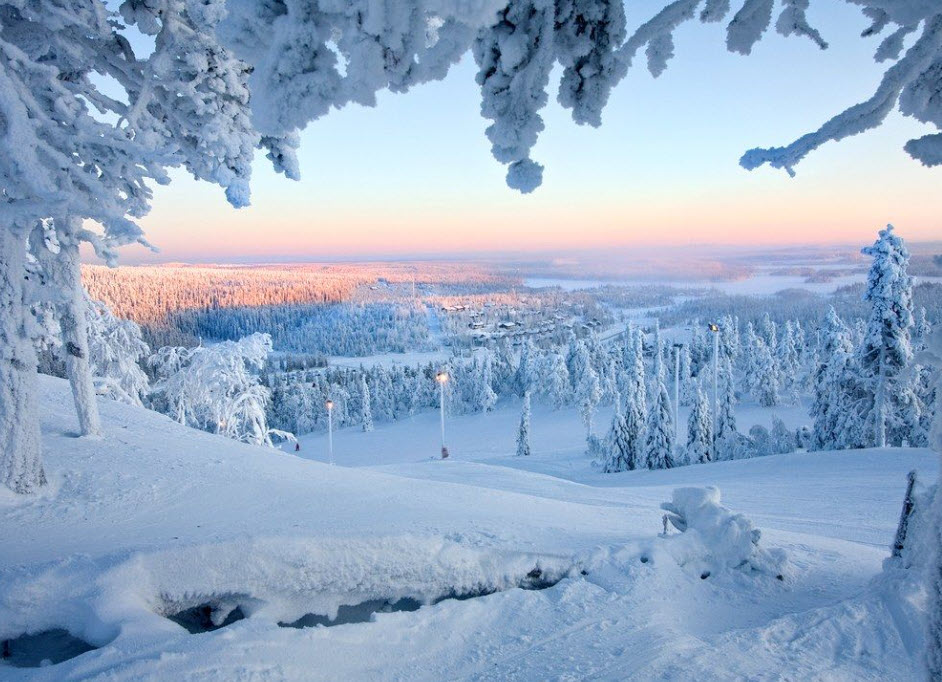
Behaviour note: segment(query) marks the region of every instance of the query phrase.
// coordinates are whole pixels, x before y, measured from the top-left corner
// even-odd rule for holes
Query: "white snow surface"
[[[937,476],[937,456],[925,449],[894,449],[792,454],[655,471],[598,474],[578,451],[542,449],[539,433],[553,415],[534,413],[534,455],[514,458],[512,428],[503,451],[472,462],[457,449],[454,461],[429,461],[424,449],[411,459],[386,457],[382,439],[365,440],[374,450],[360,455],[357,468],[329,465],[195,431],[146,410],[105,400],[100,403],[106,434],[102,439],[77,438],[66,382],[43,377],[43,444],[51,486],[33,499],[0,492],[0,639],[62,627],[100,648],[54,666],[16,669],[0,663],[0,680],[589,679],[744,679],[910,680],[920,678],[924,596],[909,571],[881,572],[899,515],[907,470],[915,468],[926,483]],[[712,563],[715,572],[701,580],[703,556],[690,562],[688,533],[660,537],[663,501],[690,507],[697,494],[713,520],[739,529],[729,537],[742,549],[754,526],[761,530],[760,551],[786,558],[783,582],[771,575]],[[277,626],[309,612],[333,616],[340,605],[407,597],[429,602],[445,594],[494,590],[489,596],[439,602],[412,612],[378,613],[371,622],[298,629]],[[206,601],[218,606],[217,621],[238,605],[249,617],[213,632],[191,634],[163,616]],[[537,566],[556,586],[538,591],[513,588]],[[494,415],[464,418],[482,433]],[[379,425],[369,438],[402,426]],[[702,490],[674,496],[674,489],[692,486]]]

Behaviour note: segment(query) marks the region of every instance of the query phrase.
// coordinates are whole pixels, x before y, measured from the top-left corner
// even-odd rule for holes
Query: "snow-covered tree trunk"
[[[0,226],[0,482],[17,493],[26,494],[34,492],[47,483],[42,462],[38,417],[37,359],[28,331],[29,310],[25,303],[26,272],[25,268],[26,232],[14,227]]]
[[[70,383],[79,423],[80,433],[84,436],[96,436],[102,433],[93,378],[89,361],[89,349],[87,323],[85,308],[86,302],[81,282],[78,241],[75,237],[78,220],[67,219],[63,236],[58,261],[61,271],[64,300],[59,320],[65,356],[66,375]]]
[[[30,237],[30,252],[38,261],[45,279],[42,292],[57,308],[67,378],[70,383],[78,418],[80,434],[84,436],[96,436],[101,434],[101,425],[97,407],[95,387],[90,363],[85,294],[81,282],[78,233],[81,228],[81,221],[75,218],[66,217],[37,223]]]

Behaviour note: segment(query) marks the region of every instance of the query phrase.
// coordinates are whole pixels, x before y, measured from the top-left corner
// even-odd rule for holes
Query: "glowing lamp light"
[[[334,404],[332,400],[327,400],[325,403],[326,408],[329,412],[333,408]]]
[[[708,325],[709,331],[713,332],[717,332],[719,331],[719,327],[716,323],[711,323]]]
[[[436,381],[443,384],[448,381],[448,374],[443,371],[436,374]]]

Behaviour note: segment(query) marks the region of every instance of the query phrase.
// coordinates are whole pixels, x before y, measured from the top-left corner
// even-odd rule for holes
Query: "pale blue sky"
[[[546,166],[543,187],[525,197],[504,186],[504,168],[490,156],[470,54],[443,82],[429,84],[404,95],[382,94],[377,108],[348,107],[310,125],[303,135],[300,184],[272,174],[261,154],[256,164],[252,207],[236,212],[226,204],[220,189],[177,174],[171,187],[157,189],[153,213],[142,222],[150,239],[164,249],[156,260],[210,261],[363,257],[502,250],[595,247],[606,244],[867,242],[881,225],[894,220],[903,235],[915,239],[942,238],[942,169],[924,169],[902,152],[904,141],[929,129],[895,113],[884,128],[823,148],[799,166],[797,179],[767,168],[748,173],[738,166],[738,158],[748,147],[784,144],[872,93],[884,69],[871,60],[877,41],[858,37],[868,23],[857,9],[837,0],[818,0],[809,15],[832,46],[823,52],[808,40],[768,34],[748,59],[724,51],[725,25],[690,24],[676,32],[677,55],[660,79],[650,77],[641,54],[630,74],[614,92],[599,129],[576,126],[554,100],[543,111],[546,127],[532,157]],[[659,3],[647,0],[629,6],[629,22],[632,27],[655,12]],[[140,249],[126,249],[127,263],[141,259]]]

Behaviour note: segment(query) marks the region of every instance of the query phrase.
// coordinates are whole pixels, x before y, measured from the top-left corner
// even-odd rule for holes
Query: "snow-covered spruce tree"
[[[688,436],[686,450],[686,458],[691,463],[705,463],[715,460],[712,416],[706,395],[703,391],[698,391],[688,422]]]
[[[795,451],[797,444],[795,433],[787,428],[784,422],[777,416],[773,416],[772,423],[772,427],[770,433],[772,454],[787,454]]]
[[[799,357],[796,342],[794,327],[791,320],[787,320],[779,339],[778,346],[775,350],[776,362],[778,369],[778,375],[781,380],[781,390],[787,404],[797,404],[799,400],[799,394],[801,386],[801,377]]]
[[[370,432],[374,430],[371,402],[371,396],[369,386],[366,380],[366,374],[361,372],[360,379],[360,391],[361,411],[360,418],[362,431],[366,432]]]
[[[647,418],[647,392],[643,351],[643,332],[639,329],[635,329],[632,335],[632,341],[629,354],[625,366],[626,383],[623,392],[629,402],[633,402],[639,418],[644,424]]]
[[[536,350],[531,340],[528,338],[521,348],[515,376],[516,390],[517,394],[522,397],[534,388],[537,377],[536,373],[537,355]]]
[[[862,413],[866,415],[865,420],[872,432],[870,444],[876,447],[884,447],[889,442],[896,444],[910,437],[903,419],[904,405],[913,399],[911,381],[905,369],[912,361],[911,335],[914,324],[912,297],[912,280],[907,271],[909,253],[902,239],[895,234],[893,226],[889,224],[873,245],[862,249],[862,254],[873,257],[864,298],[871,306],[865,337],[859,353],[860,378],[865,395]]]
[[[735,412],[735,402],[736,402],[731,358],[728,354],[722,362],[721,381],[721,393],[719,401],[719,409],[716,421],[716,457],[723,460],[734,459],[740,444],[740,435],[737,431]]]
[[[493,410],[497,403],[498,397],[492,386],[493,381],[492,370],[492,360],[489,353],[486,353],[481,361],[478,377],[478,385],[477,408],[479,412],[489,412]]]
[[[516,456],[529,456],[531,453],[530,438],[530,426],[531,406],[530,393],[528,392],[524,395],[516,443]]]
[[[542,370],[541,375],[540,388],[548,402],[558,409],[566,405],[570,398],[571,389],[569,373],[563,356],[555,350],[546,354],[541,363]]]
[[[657,389],[649,415],[644,459],[647,467],[651,469],[665,469],[675,467],[675,462],[673,453],[675,433],[673,415],[673,410],[664,381],[658,380]]]
[[[596,407],[601,399],[601,389],[598,375],[592,366],[588,350],[585,343],[579,339],[571,346],[570,353],[569,372],[577,402],[580,407],[587,437],[591,434],[592,418]]]
[[[639,468],[638,456],[640,440],[637,433],[633,433],[624,412],[617,404],[608,433],[602,445],[602,473],[615,473]]]
[[[756,345],[752,368],[753,374],[750,381],[752,388],[752,394],[758,403],[764,407],[773,407],[779,404],[779,387],[780,377],[776,363],[770,347],[759,337]]]
[[[851,440],[847,431],[849,427],[854,433],[860,429],[854,423],[859,421],[850,401],[851,380],[856,370],[853,346],[849,331],[832,306],[828,312],[822,333],[822,343],[819,363],[814,372],[812,402],[810,412],[813,422],[812,448],[816,450],[834,449]]]
[[[691,356],[689,348],[685,344],[680,351],[680,401],[681,405],[688,406],[692,405],[696,398],[696,394],[699,384],[696,378],[692,374],[692,365]]]
[[[85,309],[88,331],[88,358],[97,393],[128,404],[141,406],[150,391],[150,381],[140,365],[151,353],[149,346],[143,339],[140,327],[131,320],[122,320],[115,317],[104,303],[92,300],[86,296]]]

